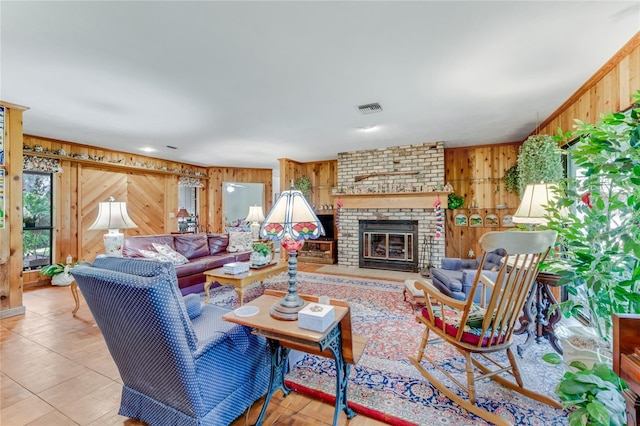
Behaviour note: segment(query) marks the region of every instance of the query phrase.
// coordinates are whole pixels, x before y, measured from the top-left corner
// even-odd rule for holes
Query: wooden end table
[[[247,306],[255,306],[259,308],[259,312],[255,315],[247,317],[241,317],[232,312],[225,314],[222,319],[252,328],[254,334],[263,336],[268,339],[271,356],[271,367],[269,385],[263,407],[255,425],[261,425],[272,396],[277,390],[282,390],[285,397],[291,390],[284,384],[284,378],[286,371],[288,355],[291,349],[300,350],[309,353],[335,359],[336,368],[336,398],[333,425],[337,425],[339,414],[342,409],[349,419],[357,414],[347,405],[347,389],[350,367],[351,363],[355,364],[362,353],[367,340],[352,337],[349,307],[345,301],[332,299],[331,303],[335,310],[335,320],[327,330],[322,333],[304,329],[298,327],[298,321],[286,321],[273,318],[270,314],[271,307],[281,299],[285,293],[266,289],[265,294],[248,303]],[[318,298],[314,296],[299,295],[303,300],[317,302]]]
[[[245,273],[235,275],[224,273],[222,267],[204,272],[206,280],[204,285],[204,289],[206,296],[204,303],[208,303],[210,299],[210,287],[213,282],[218,282],[222,285],[230,285],[234,286],[239,298],[239,305],[242,306],[243,302],[244,291],[248,286],[257,281],[261,283],[267,278],[271,276],[276,275],[288,269],[288,264],[282,261],[278,263],[258,269],[251,269]]]

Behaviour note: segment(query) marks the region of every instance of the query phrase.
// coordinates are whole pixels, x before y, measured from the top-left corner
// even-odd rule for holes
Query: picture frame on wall
[[[5,151],[4,144],[4,120],[5,122],[4,114],[5,110],[4,107],[0,106],[0,166],[4,166],[5,164],[5,159],[4,161],[5,156],[4,151]]]
[[[468,226],[468,219],[466,215],[464,214],[457,214],[454,219],[454,222],[455,226]]]
[[[471,214],[469,218],[469,226],[472,227],[482,227],[483,225],[483,219],[481,215],[479,214]]]
[[[500,221],[497,215],[493,214],[487,214],[485,217],[484,222],[484,226],[487,227],[499,227],[500,223]]]
[[[513,215],[504,215],[502,219],[502,226],[505,227],[514,227],[515,225],[513,221]]]
[[[0,169],[0,229],[5,229],[5,171],[2,169]]]

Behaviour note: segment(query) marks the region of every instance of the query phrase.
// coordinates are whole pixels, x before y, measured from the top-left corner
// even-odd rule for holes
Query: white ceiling
[[[448,147],[522,140],[567,99],[640,29],[640,1],[489,1],[221,2],[205,1],[21,2],[1,1],[0,99],[30,107],[24,115],[24,133],[142,154],[142,146],[158,149],[151,156],[194,164],[278,168],[277,158],[285,157],[304,162],[337,158],[338,152],[443,140]],[[356,106],[379,101],[384,111],[363,116]],[[368,133],[360,129],[374,124],[378,129]]]

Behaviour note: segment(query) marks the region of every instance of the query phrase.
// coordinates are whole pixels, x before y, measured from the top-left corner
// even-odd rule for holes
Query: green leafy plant
[[[558,231],[558,243],[563,250],[561,255],[549,260],[548,268],[560,276],[560,282],[573,297],[558,305],[565,316],[585,316],[596,329],[601,339],[609,342],[612,328],[612,313],[640,313],[640,109],[637,105],[627,114],[618,113],[603,115],[595,125],[579,122],[575,133],[561,136],[580,139],[571,152],[571,158],[582,173],[576,178],[568,179],[563,186],[564,193],[557,203],[550,203],[547,209],[549,217],[548,227]],[[563,208],[568,210],[568,214],[562,216],[559,212]],[[640,101],[640,90],[633,97]]]
[[[64,272],[65,271],[65,267],[66,265],[62,263],[58,263],[50,265],[44,267],[40,269],[39,274],[39,275],[43,275],[52,277],[59,274]]]
[[[303,176],[299,178],[294,182],[294,187],[302,192],[305,197],[309,196],[309,191],[311,187],[311,183],[309,179],[305,176]]]
[[[582,361],[574,361],[569,364],[575,371],[567,371],[557,386],[555,392],[559,397],[565,408],[574,408],[568,417],[570,426],[586,425],[621,426],[626,424],[626,410],[625,401],[622,392],[627,386],[624,381],[615,374],[610,367],[602,363],[595,363],[590,370]],[[560,356],[556,353],[548,353],[543,356],[543,360],[551,364],[557,365],[563,362]]]
[[[257,253],[263,256],[267,256],[271,254],[271,247],[269,244],[262,242],[254,242],[252,246],[252,248],[253,252]]]
[[[548,135],[533,135],[528,138],[520,148],[517,163],[519,193],[521,197],[524,192],[526,185],[536,183],[543,181],[546,183],[558,183],[564,178],[564,168],[562,162],[562,151],[559,147],[555,139]]]
[[[519,181],[520,181],[518,168],[517,164],[509,168],[505,173],[503,177],[504,187],[507,192],[514,193],[519,193]]]
[[[460,208],[463,206],[465,198],[454,193],[450,193],[447,200],[449,209],[455,209]]]

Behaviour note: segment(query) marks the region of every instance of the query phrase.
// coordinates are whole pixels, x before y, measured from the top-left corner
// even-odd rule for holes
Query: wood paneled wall
[[[240,169],[213,167],[207,168],[127,153],[118,152],[69,142],[31,136],[24,136],[24,144],[32,148],[24,154],[38,156],[60,158],[63,172],[54,176],[54,262],[61,262],[69,253],[75,259],[91,261],[104,250],[102,238],[104,231],[89,231],[89,227],[97,215],[98,203],[112,196],[119,201],[126,201],[129,215],[139,227],[120,231],[127,235],[139,235],[174,232],[178,229],[177,218],[170,216],[178,210],[178,182],[181,175],[200,178],[206,187],[199,189],[199,214],[201,230],[220,232],[222,228],[221,219],[221,186],[223,181],[250,182],[265,183],[267,209],[271,207],[272,169]],[[27,287],[44,283],[36,272],[24,272],[24,283]],[[37,153],[32,150],[37,144],[43,148],[44,153]],[[68,156],[61,156],[54,154],[63,148]],[[89,159],[73,157],[69,154],[87,155]],[[98,161],[90,159],[96,157],[102,159]]]
[[[565,102],[550,116],[545,120],[533,134],[542,134],[555,135],[561,128],[563,132],[573,130],[576,119],[586,122],[595,123],[602,113],[623,111],[630,107],[633,103],[630,96],[640,90],[640,31]]]
[[[316,212],[320,211],[322,206],[333,206],[332,188],[336,186],[338,177],[337,168],[337,160],[329,160],[303,163],[289,159],[284,158],[279,159],[280,165],[280,186],[281,190],[288,189],[291,185],[291,181],[295,182],[299,178],[305,176],[311,181],[311,189],[309,195],[308,200],[311,205],[316,207]],[[322,208],[322,213],[331,213],[333,209],[327,211]]]
[[[518,152],[521,142],[487,146],[479,146],[445,149],[445,181],[453,186],[454,193],[465,197],[465,203],[463,207],[467,208],[474,204],[479,208],[493,208],[499,205],[504,205],[508,207],[518,207],[519,199],[517,194],[508,192],[504,189],[503,176],[508,169],[517,163]]]

